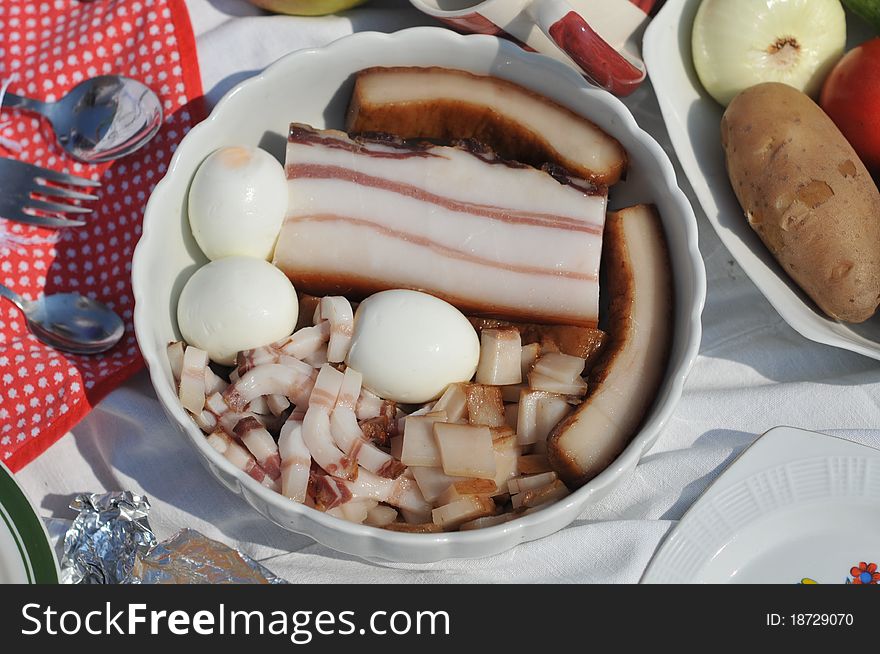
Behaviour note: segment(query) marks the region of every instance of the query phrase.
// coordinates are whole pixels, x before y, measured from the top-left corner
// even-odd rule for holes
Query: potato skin
[[[721,121],[721,137],[731,184],[750,224],[787,273],[829,317],[849,322],[861,322],[871,317],[880,303],[880,193],[858,156],[828,116],[805,94],[782,83],[765,83],[751,87],[733,98]]]

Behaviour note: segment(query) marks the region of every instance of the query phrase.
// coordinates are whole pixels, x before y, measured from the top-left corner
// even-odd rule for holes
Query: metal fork
[[[91,193],[55,185],[62,185],[85,189],[100,187],[100,183],[92,180],[61,173],[8,158],[0,158],[0,217],[27,224],[52,228],[73,227],[86,225],[84,221],[67,217],[67,215],[78,215],[91,213],[91,208],[55,200],[59,199],[76,200],[94,200],[98,197]]]

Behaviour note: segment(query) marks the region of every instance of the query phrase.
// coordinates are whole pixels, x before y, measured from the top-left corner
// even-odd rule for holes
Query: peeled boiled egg
[[[390,290],[374,294],[360,303],[355,314],[353,335],[346,364],[363,374],[364,386],[381,397],[403,403],[423,403],[437,398],[449,384],[471,380],[479,361],[480,344],[476,331],[464,315],[452,305],[429,294],[408,290]]]
[[[227,257],[209,263],[197,270],[187,282],[181,293],[177,309],[178,325],[184,340],[189,344],[207,351],[211,361],[232,366],[239,351],[266,345],[290,335],[295,328],[298,316],[297,294],[292,284],[280,270],[265,260],[249,257]]]
[[[188,200],[190,226],[197,243],[208,258],[214,260],[230,256],[249,256],[265,259],[270,259],[287,209],[288,197],[285,171],[282,165],[266,151],[256,148],[236,146],[222,148],[209,155],[197,170],[191,185]]]

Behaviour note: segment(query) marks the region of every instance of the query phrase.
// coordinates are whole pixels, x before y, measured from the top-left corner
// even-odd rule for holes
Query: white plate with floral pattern
[[[787,427],[778,427],[758,438],[702,495],[661,545],[642,579],[642,583],[813,583],[880,584],[880,450],[830,436]]]

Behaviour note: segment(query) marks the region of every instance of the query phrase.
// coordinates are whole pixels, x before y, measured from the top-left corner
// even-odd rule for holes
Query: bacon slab
[[[346,122],[346,130],[351,133],[386,132],[405,138],[428,138],[446,142],[470,137],[486,144],[503,157],[540,167],[546,162],[557,163],[578,176],[606,185],[614,185],[626,171],[627,156],[621,144],[590,121],[547,98],[501,78],[473,74],[455,69],[407,67],[383,68],[367,68],[357,74]]]
[[[277,243],[274,260],[301,291],[317,295],[363,296],[390,288],[407,288],[429,292],[470,313],[533,322],[595,326],[598,314],[598,274],[607,190],[553,168],[543,171],[497,158],[495,154],[472,142],[455,147],[405,144],[387,139],[351,139],[345,133],[291,124],[286,163],[290,199],[288,213]]]
[[[638,430],[653,402],[664,377],[672,339],[674,295],[668,249],[660,217],[654,206],[638,205],[609,214],[606,238],[605,270],[607,275],[609,344],[589,376],[591,393],[576,410],[556,426],[548,437],[547,448],[549,462],[562,480],[573,488],[583,485],[607,468],[625,448]]]

